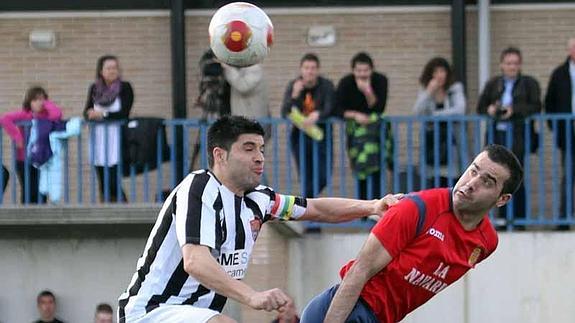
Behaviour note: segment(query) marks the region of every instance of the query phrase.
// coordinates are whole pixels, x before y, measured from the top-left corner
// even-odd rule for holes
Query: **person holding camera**
[[[542,106],[540,85],[535,78],[521,73],[522,58],[520,50],[512,46],[502,51],[500,58],[500,67],[502,74],[489,80],[479,98],[477,109],[477,114],[486,114],[495,120],[492,124],[493,143],[504,145],[511,143],[511,149],[523,164],[525,153],[525,118],[541,112]],[[525,219],[526,202],[524,185],[522,183],[515,195],[513,206],[513,219]],[[534,134],[531,138],[532,147],[530,152],[535,152],[537,141]],[[524,225],[517,225],[517,229],[524,229]],[[489,142],[489,130],[486,135]],[[536,134],[532,128],[531,133]]]

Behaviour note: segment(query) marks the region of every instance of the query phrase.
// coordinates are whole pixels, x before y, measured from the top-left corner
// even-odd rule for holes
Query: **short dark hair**
[[[265,137],[265,132],[261,125],[257,121],[241,116],[223,116],[214,123],[211,126],[208,131],[208,140],[207,148],[209,168],[213,168],[214,164],[213,152],[214,148],[219,147],[229,152],[232,145],[238,138],[241,134],[256,134]]]
[[[522,57],[521,52],[518,48],[514,47],[508,47],[501,52],[500,57],[500,62],[502,62],[507,55],[512,54],[516,55],[519,57],[520,61],[522,61]]]
[[[446,70],[447,74],[446,81],[444,86],[444,90],[447,90],[455,81],[453,72],[450,65],[446,59],[442,57],[434,57],[426,64],[421,75],[419,79],[420,83],[423,87],[427,87],[427,86],[433,77],[433,74],[436,68],[442,68]]]
[[[56,300],[55,295],[49,290],[44,290],[40,292],[37,297],[37,303],[39,303],[40,299],[40,298],[45,297],[51,297],[55,302]]]
[[[320,61],[318,56],[314,53],[307,53],[301,58],[300,63],[300,67],[306,61],[312,61],[316,63],[317,67],[320,67]]]
[[[519,160],[515,154],[504,146],[495,144],[491,144],[484,147],[483,151],[486,152],[490,160],[496,163],[505,167],[509,171],[510,175],[509,179],[503,184],[502,194],[512,194],[516,192],[520,185],[523,179],[523,169],[521,164]]]
[[[24,110],[29,111],[31,110],[31,102],[37,99],[37,98],[41,96],[45,99],[48,99],[48,95],[44,88],[43,88],[39,86],[35,86],[30,88],[26,91],[25,97],[22,105],[24,109]]]
[[[351,68],[353,69],[358,63],[361,64],[368,64],[372,70],[374,66],[373,61],[369,54],[365,52],[360,52],[353,56],[353,57],[351,61]]]
[[[104,63],[108,60],[113,60],[117,62],[119,61],[117,56],[111,55],[104,55],[100,57],[99,57],[97,61],[96,79],[102,79],[102,77],[101,73],[103,69]]]
[[[96,314],[99,313],[104,313],[113,314],[113,310],[111,306],[109,304],[105,303],[101,303],[97,305],[96,310]]]

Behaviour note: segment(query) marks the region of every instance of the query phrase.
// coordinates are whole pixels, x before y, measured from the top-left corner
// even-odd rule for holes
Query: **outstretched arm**
[[[385,211],[391,206],[396,204],[403,196],[403,194],[389,194],[378,200],[359,200],[340,198],[324,198],[308,199],[306,212],[297,220],[335,223],[344,222],[371,215],[378,215]]]
[[[357,258],[346,274],[333,299],[324,320],[325,323],[344,323],[357,302],[363,288],[369,279],[384,268],[392,260],[391,256],[374,234],[370,233]]]

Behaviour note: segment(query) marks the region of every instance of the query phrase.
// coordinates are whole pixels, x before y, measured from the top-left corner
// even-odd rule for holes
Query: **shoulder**
[[[494,76],[487,82],[486,87],[491,86],[491,87],[494,86],[499,83],[502,82],[503,79],[502,76]]]
[[[319,84],[322,86],[328,86],[332,87],[334,86],[333,82],[329,79],[322,76],[319,76],[318,79]]]
[[[563,63],[554,68],[554,69],[552,72],[552,76],[559,76],[563,74],[569,74],[569,61],[567,61]]]
[[[444,213],[450,211],[452,206],[451,203],[451,189],[445,188],[435,188],[418,192],[414,195],[419,197],[424,204],[426,209],[426,216],[430,217],[434,217]]]
[[[198,170],[191,173],[183,180],[183,184],[189,187],[189,195],[197,196],[203,199],[215,199],[219,192],[219,188],[221,185],[212,173],[207,170]]]
[[[521,75],[521,80],[526,84],[533,86],[537,85],[537,87],[539,83],[536,78],[530,75]]]
[[[463,84],[460,82],[455,82],[450,86],[449,90],[453,92],[463,92],[464,90]]]
[[[293,79],[288,82],[286,87],[289,88],[293,88],[293,85],[297,79],[298,78],[294,79]]]
[[[275,198],[275,194],[274,190],[270,187],[263,185],[259,185],[259,186],[245,193],[245,197],[259,204],[264,203],[269,203],[270,200],[274,200]]]
[[[373,72],[372,75],[372,80],[382,82],[387,82],[387,77],[383,74],[379,72]]]
[[[131,83],[128,81],[122,81],[121,84],[121,89],[124,90],[128,90],[132,91],[133,88],[132,87]]]
[[[354,82],[354,78],[353,74],[348,74],[346,75],[340,79],[339,84],[339,86],[348,86]]]
[[[498,236],[496,231],[488,215],[486,215],[484,219],[480,225],[480,229],[483,237],[485,241],[484,241],[488,254],[490,254],[495,251],[498,245]]]

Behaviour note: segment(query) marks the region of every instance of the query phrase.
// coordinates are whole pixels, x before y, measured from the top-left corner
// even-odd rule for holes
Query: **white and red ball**
[[[226,5],[217,10],[210,22],[209,28],[210,46],[216,57],[222,62],[232,66],[243,67],[261,63],[268,54],[273,41],[273,26],[271,21],[264,11],[252,4],[244,2],[235,2]]]

